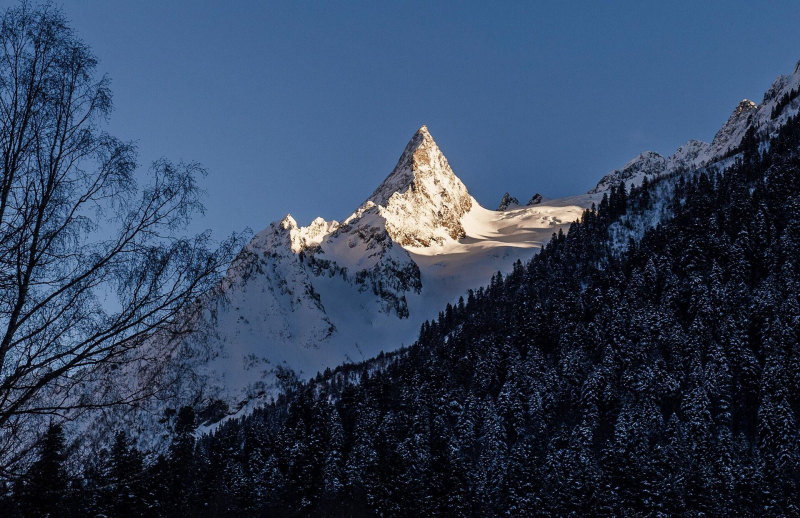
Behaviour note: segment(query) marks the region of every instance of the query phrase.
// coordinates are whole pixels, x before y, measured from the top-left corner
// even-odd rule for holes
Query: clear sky
[[[202,162],[211,173],[202,185],[208,190],[207,215],[192,226],[212,229],[217,237],[248,227],[257,231],[289,212],[303,225],[317,216],[341,220],[365,200],[391,170],[409,138],[420,125],[427,124],[457,174],[480,203],[494,209],[506,190],[524,202],[537,191],[554,198],[587,191],[605,174],[647,149],[667,155],[691,138],[709,141],[743,97],[759,102],[776,75],[790,73],[800,56],[800,2],[530,2],[385,2],[84,0],[61,3],[76,29],[101,59],[100,69],[111,76],[116,105],[110,127],[115,136],[138,141],[143,165],[161,156]]]

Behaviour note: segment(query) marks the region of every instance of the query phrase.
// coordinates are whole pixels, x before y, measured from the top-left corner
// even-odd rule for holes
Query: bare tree
[[[108,78],[96,75],[97,61],[90,48],[77,37],[59,10],[50,5],[36,6],[24,2],[4,12],[0,29],[0,277],[0,468],[9,466],[25,447],[25,429],[33,416],[50,415],[68,416],[77,409],[126,403],[148,395],[148,386],[134,393],[122,391],[87,392],[87,388],[112,375],[119,364],[144,360],[142,344],[152,336],[179,337],[192,331],[192,311],[199,310],[198,298],[214,287],[222,270],[242,243],[235,236],[214,250],[208,233],[191,238],[179,237],[193,213],[202,210],[196,176],[204,172],[197,164],[174,164],[163,159],[153,165],[147,187],[140,188],[135,180],[137,156],[133,145],[117,139],[102,131],[113,106]]]

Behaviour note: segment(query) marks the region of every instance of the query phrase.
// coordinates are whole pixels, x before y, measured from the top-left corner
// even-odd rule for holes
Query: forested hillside
[[[305,384],[286,379],[286,395],[248,416],[221,424],[213,434],[194,438],[198,419],[188,407],[180,411],[169,454],[146,462],[121,433],[107,455],[86,466],[71,466],[58,429],[53,428],[25,482],[16,485],[4,501],[4,515],[74,514],[208,516],[495,516],[632,515],[791,516],[800,514],[800,458],[797,417],[800,402],[800,119],[792,118],[771,142],[759,142],[750,130],[732,167],[661,179],[631,191],[619,188],[530,261],[443,311],[437,321],[424,324],[416,344],[389,357],[328,372]],[[627,225],[665,203],[668,216],[621,252],[612,246],[608,228]]]

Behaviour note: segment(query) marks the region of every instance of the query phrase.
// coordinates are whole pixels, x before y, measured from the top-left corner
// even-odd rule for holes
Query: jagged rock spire
[[[386,229],[394,241],[404,246],[428,246],[434,242],[443,242],[442,230],[453,239],[458,239],[465,234],[460,219],[472,207],[472,200],[465,186],[456,176],[425,125],[418,129],[405,148],[395,168],[369,198],[365,204],[379,205],[381,214],[386,220]]]
[[[496,210],[499,211],[503,211],[507,210],[511,206],[519,206],[520,204],[518,199],[510,196],[507,191],[503,196],[500,204]]]
[[[539,193],[536,193],[529,201],[526,205],[527,206],[531,206],[541,204],[543,200],[543,196]]]
[[[426,168],[437,169],[445,175],[449,174],[455,176],[452,172],[447,161],[425,125],[423,125],[415,133],[407,144],[394,169],[368,199],[377,205],[385,205],[390,197],[396,192],[402,193],[413,183],[416,173]]]

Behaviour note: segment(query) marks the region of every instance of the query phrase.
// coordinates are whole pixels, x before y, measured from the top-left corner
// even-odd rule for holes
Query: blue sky
[[[691,138],[710,140],[741,98],[758,101],[777,75],[790,73],[800,56],[799,2],[329,2],[84,0],[61,4],[76,29],[101,59],[100,70],[111,76],[116,105],[109,128],[118,137],[137,141],[143,165],[161,156],[202,162],[211,173],[202,183],[208,193],[206,216],[193,224],[194,230],[211,228],[218,238],[249,226],[256,232],[289,212],[303,225],[318,215],[328,219],[343,219],[363,201],[391,170],[409,138],[419,126],[426,123],[458,175],[481,204],[494,209],[505,190],[525,201],[537,191],[554,198],[587,191],[605,174],[646,149],[668,154]]]

